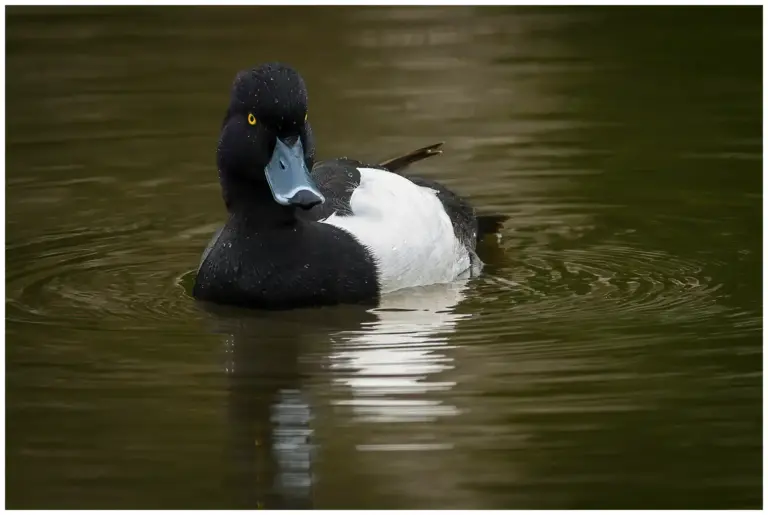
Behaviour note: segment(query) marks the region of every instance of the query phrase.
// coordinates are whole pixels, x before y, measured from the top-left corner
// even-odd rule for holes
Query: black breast
[[[200,300],[266,309],[287,309],[305,306],[376,302],[379,294],[376,264],[366,249],[345,232],[328,224],[298,222],[290,227],[282,227],[254,232],[241,224],[236,218],[231,218],[200,266],[193,290],[194,297]]]

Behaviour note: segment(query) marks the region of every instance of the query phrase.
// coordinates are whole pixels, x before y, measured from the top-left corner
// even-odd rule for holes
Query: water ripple
[[[562,319],[595,320],[610,316],[610,323],[614,324],[641,316],[651,317],[656,322],[692,323],[722,312],[725,308],[719,303],[721,284],[714,282],[706,269],[714,264],[676,257],[662,251],[644,250],[618,245],[601,245],[586,249],[554,250],[537,249],[514,260],[486,275],[479,286],[478,301],[482,304],[491,304],[505,298],[514,306],[505,314],[528,319]]]
[[[187,252],[177,253],[171,258],[162,250],[163,238],[153,239],[157,230],[149,223],[139,222],[114,228],[70,230],[38,237],[22,242],[10,242],[7,247],[7,260],[10,266],[6,281],[6,312],[8,321],[108,330],[143,329],[156,328],[152,321],[163,321],[167,325],[183,315],[191,314],[194,307],[182,283],[189,264],[195,262],[197,249],[190,246]]]

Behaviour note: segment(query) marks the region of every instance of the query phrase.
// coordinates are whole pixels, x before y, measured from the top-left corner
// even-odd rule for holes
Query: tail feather
[[[494,234],[498,234],[501,230],[503,223],[509,219],[509,216],[496,214],[477,215],[478,228],[477,239],[480,240],[487,235]]]
[[[394,173],[398,173],[410,165],[418,161],[443,153],[441,148],[444,142],[440,142],[410,152],[401,156],[389,159],[380,163],[381,166]]]

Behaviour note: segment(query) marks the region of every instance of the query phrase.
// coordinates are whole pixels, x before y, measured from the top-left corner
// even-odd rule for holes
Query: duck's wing
[[[351,215],[350,202],[351,194],[360,184],[360,167],[373,168],[380,168],[401,175],[409,165],[422,160],[442,153],[441,148],[445,142],[439,142],[384,161],[376,165],[368,165],[356,160],[347,158],[339,158],[318,162],[313,168],[311,174],[316,184],[325,197],[326,202],[300,214],[302,218],[312,220],[322,220],[334,213],[341,215]]]
[[[457,194],[438,181],[405,173],[408,166],[424,159],[441,154],[444,142],[438,142],[384,161],[371,167],[382,168],[405,177],[417,185],[434,190],[445,209],[454,226],[457,236],[468,246],[473,247],[476,241],[487,235],[499,232],[502,225],[509,217],[497,214],[478,214],[468,200]],[[349,204],[352,192],[360,183],[359,167],[370,167],[356,160],[345,158],[338,158],[317,163],[312,171],[312,175],[321,191],[326,198],[326,202],[302,214],[305,218],[313,220],[322,220],[335,213],[343,216],[352,214]]]
[[[379,166],[388,170],[391,172],[400,174],[405,168],[414,163],[419,161],[442,153],[442,147],[445,142],[440,142],[421,148],[420,148],[403,155],[389,159],[380,163]]]
[[[416,162],[442,153],[443,141],[410,152],[401,156],[390,159],[381,163],[380,166],[400,175],[403,175],[416,184],[434,190],[442,203],[452,222],[457,235],[466,243],[481,239],[486,235],[500,232],[503,223],[510,218],[506,215],[492,214],[478,214],[468,201],[437,181],[421,177],[404,174],[405,168]]]

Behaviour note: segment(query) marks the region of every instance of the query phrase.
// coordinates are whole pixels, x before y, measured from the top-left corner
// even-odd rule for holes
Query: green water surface
[[[6,15],[6,495],[9,508],[759,508],[762,504],[762,221],[762,14],[760,8],[498,8],[463,7],[305,8],[7,8]],[[225,215],[217,180],[215,149],[232,79],[239,69],[278,59],[299,68],[309,87],[309,113],[321,158],[344,155],[374,161],[438,141],[446,141],[445,154],[419,165],[419,173],[445,182],[481,209],[510,215],[499,244],[485,247],[486,273],[465,283],[391,296],[377,309],[335,308],[271,314],[203,309],[186,292],[205,243]]]

